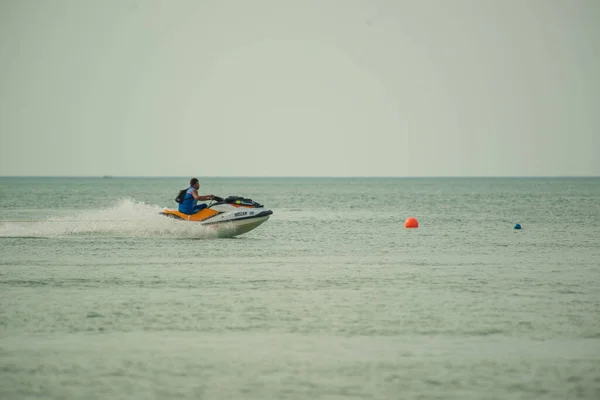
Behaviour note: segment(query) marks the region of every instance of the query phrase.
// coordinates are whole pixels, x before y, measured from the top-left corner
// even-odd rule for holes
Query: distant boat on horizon
[[[105,175],[101,178],[105,179],[109,179],[114,177],[110,175],[109,175]]]

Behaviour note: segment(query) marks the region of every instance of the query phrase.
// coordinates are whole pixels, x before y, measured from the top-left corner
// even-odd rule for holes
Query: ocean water
[[[174,207],[177,190],[186,186],[186,178],[0,178],[0,399],[579,399],[600,399],[600,178],[515,179],[202,178],[200,193],[247,196],[275,211],[270,220],[239,238],[221,239],[202,227],[157,215],[165,207]],[[405,229],[402,222],[411,215],[419,220],[419,229]],[[512,229],[519,222],[523,230]]]

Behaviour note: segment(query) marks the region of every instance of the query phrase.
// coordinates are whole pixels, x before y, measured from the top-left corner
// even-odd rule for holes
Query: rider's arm
[[[198,195],[197,189],[192,191],[192,195],[194,198],[195,199],[199,201],[210,200],[214,199],[212,194],[203,196]]]

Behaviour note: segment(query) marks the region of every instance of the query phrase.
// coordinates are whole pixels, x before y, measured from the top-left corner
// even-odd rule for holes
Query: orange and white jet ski
[[[231,237],[243,234],[257,227],[266,221],[273,212],[262,205],[250,199],[237,196],[230,196],[224,199],[214,195],[216,201],[198,212],[190,215],[182,213],[177,210],[165,209],[161,214],[175,219],[199,223],[208,226],[218,229],[222,236],[226,236]]]

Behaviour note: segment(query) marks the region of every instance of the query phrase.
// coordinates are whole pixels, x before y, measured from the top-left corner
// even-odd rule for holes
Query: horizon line
[[[495,178],[499,179],[512,178],[600,178],[600,175],[455,175],[442,175],[438,176],[434,175],[396,176],[313,176],[309,175],[303,176],[299,175],[281,176],[277,175],[269,176],[228,176],[209,175],[201,177],[212,179],[216,178],[221,179],[457,179],[464,178],[468,179],[479,178]],[[147,178],[151,179],[166,178],[189,179],[189,176],[179,175],[157,176],[149,175],[0,175],[0,178],[89,178],[98,179],[131,178]]]

